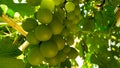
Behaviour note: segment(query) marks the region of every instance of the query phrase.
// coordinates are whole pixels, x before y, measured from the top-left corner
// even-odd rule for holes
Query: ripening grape
[[[53,11],[55,7],[55,4],[53,0],[42,0],[40,7],[40,8],[45,9],[50,9],[48,10]]]
[[[58,48],[56,42],[52,41],[45,41],[41,43],[40,46],[40,50],[43,56],[49,58],[51,58],[57,55],[58,52]]]
[[[22,28],[26,31],[30,31],[34,29],[35,29],[38,24],[36,20],[32,18],[28,18],[24,20],[22,24]]]
[[[52,20],[52,16],[53,18],[52,13],[50,10],[46,9],[39,9],[36,16],[39,22],[45,24],[49,24]]]
[[[68,13],[74,11],[75,7],[75,4],[71,2],[66,2],[65,7],[65,8]]]
[[[26,0],[27,3],[32,6],[36,6],[40,5],[41,1],[42,0]]]
[[[42,24],[42,25],[37,26],[35,30],[35,37],[40,41],[46,41],[50,39],[52,35],[52,33],[49,27],[45,25]]]

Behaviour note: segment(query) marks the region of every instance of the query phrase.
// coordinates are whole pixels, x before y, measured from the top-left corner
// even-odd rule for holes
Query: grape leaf
[[[3,68],[24,68],[25,66],[25,65],[22,60],[14,58],[4,57],[0,57],[0,67]]]
[[[0,56],[6,56],[11,57],[15,57],[23,53],[18,49],[18,47],[14,45],[13,46],[12,39],[11,41],[10,37],[5,37],[7,38],[2,38],[4,39],[0,40],[1,45],[0,43]]]

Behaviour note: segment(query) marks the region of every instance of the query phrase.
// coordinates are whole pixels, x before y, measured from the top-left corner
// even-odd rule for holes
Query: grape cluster
[[[64,62],[67,58],[74,59],[78,56],[78,53],[76,49],[70,46],[74,44],[74,40],[78,31],[79,31],[79,27],[78,24],[81,19],[81,16],[79,4],[79,0],[27,0],[27,3],[31,6],[35,6],[33,7],[40,6],[40,8],[35,13],[34,18],[27,18],[23,21],[22,25],[23,29],[27,31],[29,33],[26,36],[26,40],[29,42],[32,47],[28,53],[28,62],[32,65],[38,65],[42,63],[43,61],[48,63],[52,66],[55,66],[62,62]]]

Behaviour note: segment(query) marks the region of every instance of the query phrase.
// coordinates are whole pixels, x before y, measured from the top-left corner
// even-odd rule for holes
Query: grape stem
[[[4,14],[3,13],[2,18],[7,24],[8,22],[8,26],[9,25],[13,28],[19,32],[24,36],[28,35],[27,34],[27,32],[19,25],[11,18]],[[28,47],[29,43],[30,42],[26,41],[18,48],[22,51],[26,50],[24,49]]]
[[[7,23],[13,28],[19,32],[23,35],[26,36],[27,34],[27,32],[23,30],[23,28],[14,21],[12,21],[14,20],[8,17],[8,16],[3,14],[2,16],[3,20]]]

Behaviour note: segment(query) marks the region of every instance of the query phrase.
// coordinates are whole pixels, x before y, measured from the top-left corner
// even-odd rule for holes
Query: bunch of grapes
[[[35,12],[34,17],[27,18],[23,21],[22,26],[24,30],[28,32],[27,36],[26,34],[26,39],[30,44],[30,46],[33,46],[29,48],[29,53],[28,51],[27,58],[28,62],[32,65],[38,65],[43,63],[44,62],[49,63],[49,65],[54,66],[55,66],[61,63],[62,62],[64,62],[67,58],[71,59],[75,59],[78,55],[78,54],[77,50],[73,47],[70,46],[74,44],[74,40],[76,36],[75,33],[76,35],[79,31],[79,27],[78,24],[80,21],[82,17],[81,16],[79,4],[79,0],[26,0],[29,5],[34,7],[39,6],[41,7],[36,11]]]

